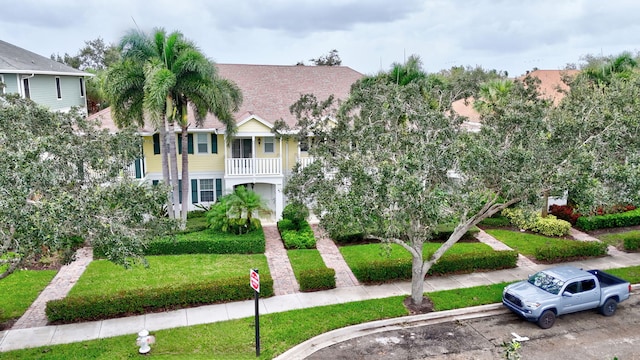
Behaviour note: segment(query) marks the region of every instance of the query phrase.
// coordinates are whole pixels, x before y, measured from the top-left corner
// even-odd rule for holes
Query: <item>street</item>
[[[411,359],[483,359],[490,360],[504,358],[503,343],[511,341],[513,333],[530,339],[522,342],[519,352],[521,359],[581,359],[640,359],[640,296],[633,294],[628,300],[620,304],[615,315],[611,317],[605,317],[593,310],[559,317],[553,327],[547,330],[540,329],[536,324],[527,322],[510,313],[508,314],[455,322],[444,322],[439,324],[408,328],[365,336],[340,343],[320,350],[311,355],[307,359]]]

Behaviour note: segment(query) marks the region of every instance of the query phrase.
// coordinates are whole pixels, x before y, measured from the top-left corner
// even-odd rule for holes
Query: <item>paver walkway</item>
[[[327,267],[334,269],[336,274],[336,287],[339,288],[344,287],[359,286],[359,283],[344,259],[333,240],[329,239],[324,231],[316,224],[311,224],[311,228],[313,229],[316,239],[316,246]]]
[[[93,253],[91,248],[86,247],[77,250],[75,256],[75,260],[69,264],[62,266],[54,278],[22,316],[12,327],[12,329],[21,329],[44,326],[47,325],[47,319],[45,311],[47,301],[60,299],[64,298],[78,280],[88,265],[93,259]]]
[[[479,241],[486,244],[490,246],[495,250],[499,251],[506,250],[514,250],[502,242],[501,242],[496,239],[484,231],[480,229],[480,230],[476,237]],[[537,264],[525,256],[519,253],[517,264],[518,267],[532,267]]]
[[[271,275],[273,279],[274,295],[280,295],[292,294],[299,291],[299,287],[293,271],[285,248],[276,225],[263,226],[265,238],[265,255],[267,259]]]

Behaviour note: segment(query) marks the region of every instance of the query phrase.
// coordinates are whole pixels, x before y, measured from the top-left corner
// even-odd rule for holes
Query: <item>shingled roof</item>
[[[31,74],[54,75],[89,76],[93,75],[68,66],[14,45],[0,40],[0,73],[18,73],[23,74],[27,73]]]
[[[242,91],[243,97],[243,102],[239,110],[234,115],[238,123],[253,117],[270,124],[274,124],[277,120],[282,119],[291,127],[295,127],[296,119],[289,111],[289,107],[297,101],[304,94],[313,94],[320,100],[325,100],[331,95],[338,99],[346,99],[349,94],[351,85],[364,75],[348,67],[342,66],[297,66],[226,64],[217,64],[219,75],[236,83]],[[210,113],[198,129],[214,129],[220,131],[224,131],[224,125]],[[90,118],[100,118],[105,128],[115,129],[109,109],[106,109],[98,113],[94,114]],[[143,134],[155,132],[150,125],[146,124],[145,128],[140,130]],[[191,128],[196,129],[193,114],[189,114]]]

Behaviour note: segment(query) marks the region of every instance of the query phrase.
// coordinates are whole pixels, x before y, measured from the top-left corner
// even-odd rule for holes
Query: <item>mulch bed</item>
[[[410,295],[404,299],[403,304],[409,311],[411,315],[426,314],[434,311],[434,306],[431,300],[427,297],[423,297],[422,304],[417,305],[412,303],[412,299]]]

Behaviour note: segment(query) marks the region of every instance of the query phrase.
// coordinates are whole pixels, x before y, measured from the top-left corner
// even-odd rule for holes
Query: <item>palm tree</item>
[[[479,90],[479,98],[474,103],[474,108],[481,114],[487,114],[492,113],[497,106],[503,104],[511,90],[513,86],[513,81],[508,79],[495,79],[481,84]]]
[[[247,229],[251,229],[252,215],[254,211],[263,210],[268,210],[265,203],[261,198],[260,195],[251,190],[249,190],[243,186],[237,186],[233,193],[229,195],[227,202],[228,208],[230,213],[237,213],[239,218],[244,218],[246,213],[246,223]]]
[[[149,116],[160,133],[160,150],[162,158],[163,176],[166,183],[172,185],[173,197],[169,199],[170,214],[177,214],[178,194],[178,176],[173,125],[177,122],[182,132],[182,206],[181,217],[185,223],[188,206],[188,152],[187,146],[188,116],[189,106],[194,112],[196,121],[199,125],[210,111],[225,124],[228,135],[235,133],[235,122],[232,115],[238,108],[243,98],[238,87],[230,81],[219,78],[214,63],[207,59],[196,46],[179,32],[168,34],[162,29],[156,29],[150,37],[140,31],[131,31],[121,41],[122,61],[115,65],[110,72],[106,86],[114,107],[114,118],[122,124],[143,124],[143,115]]]

